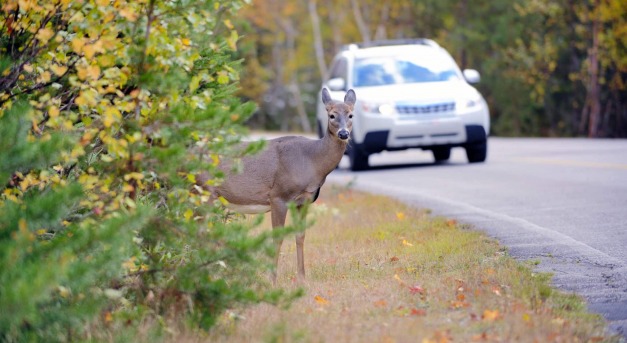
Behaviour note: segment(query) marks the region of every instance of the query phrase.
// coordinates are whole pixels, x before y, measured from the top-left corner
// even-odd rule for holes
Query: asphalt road
[[[537,269],[554,273],[554,285],[565,291],[580,294],[587,300],[591,310],[602,314],[609,320],[611,329],[627,337],[627,140],[547,139],[522,139],[490,138],[487,163],[468,164],[462,148],[453,149],[450,162],[434,165],[431,153],[418,150],[378,154],[370,157],[371,170],[354,173],[348,170],[346,156],[338,168],[328,176],[327,182],[344,184],[353,181],[356,188],[397,198],[411,205],[431,209],[434,214],[454,218],[488,234],[508,247],[511,255],[522,260],[532,259],[540,261]]]

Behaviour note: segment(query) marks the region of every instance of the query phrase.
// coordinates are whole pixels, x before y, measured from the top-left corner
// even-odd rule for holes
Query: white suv
[[[451,147],[465,147],[468,162],[485,162],[487,151],[487,140],[490,122],[487,104],[480,93],[469,84],[479,82],[480,76],[476,70],[466,69],[462,73],[449,53],[430,39],[411,40],[374,42],[367,45],[349,44],[333,60],[329,79],[322,85],[330,90],[331,97],[341,101],[348,89],[354,89],[358,99],[355,105],[351,146],[347,150],[352,170],[368,169],[368,156],[385,150],[389,151],[419,148],[432,151],[436,162],[449,160]],[[319,101],[317,107],[318,132],[321,136],[326,131],[327,115],[323,104]]]

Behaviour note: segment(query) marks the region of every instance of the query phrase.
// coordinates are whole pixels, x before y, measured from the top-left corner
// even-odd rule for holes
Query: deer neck
[[[339,139],[328,132],[327,132],[324,137],[317,141],[317,145],[316,154],[318,155],[317,162],[318,170],[326,176],[337,167],[346,149],[347,142]]]

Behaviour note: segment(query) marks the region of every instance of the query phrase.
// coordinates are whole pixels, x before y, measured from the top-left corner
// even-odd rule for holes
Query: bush
[[[270,265],[274,237],[286,234],[290,229],[252,236],[251,226],[230,221],[220,208],[211,203],[207,192],[196,186],[195,174],[203,172],[210,174],[209,183],[220,182],[221,173],[217,168],[222,159],[242,156],[234,147],[245,130],[240,124],[250,116],[255,106],[241,103],[234,95],[237,87],[239,61],[233,59],[238,37],[228,18],[242,3],[238,1],[71,1],[9,1],[3,4],[0,38],[0,108],[3,168],[0,172],[2,197],[0,201],[1,289],[0,329],[4,340],[42,340],[67,341],[99,335],[101,329],[109,335],[121,328],[134,328],[148,315],[167,326],[169,317],[184,315],[194,325],[209,328],[225,309],[238,303],[289,300],[282,292],[270,290],[258,275]],[[262,146],[258,143],[246,152],[255,152]]]

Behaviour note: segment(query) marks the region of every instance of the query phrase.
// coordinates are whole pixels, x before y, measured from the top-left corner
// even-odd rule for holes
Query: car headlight
[[[456,106],[458,110],[464,111],[470,109],[471,109],[480,105],[481,101],[480,97],[476,97],[472,96],[474,97],[468,97],[462,98],[457,100]]]
[[[395,107],[393,103],[386,103],[366,102],[361,102],[362,109],[364,112],[381,114],[384,115],[391,115],[395,113]]]

